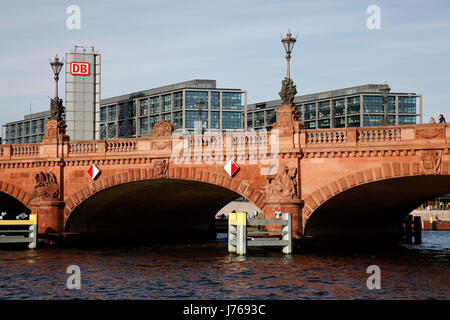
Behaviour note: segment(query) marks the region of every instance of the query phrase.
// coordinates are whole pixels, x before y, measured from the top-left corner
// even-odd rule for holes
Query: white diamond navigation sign
[[[100,171],[97,166],[94,165],[96,164],[93,164],[89,167],[88,172],[88,173],[92,180],[93,180],[97,177],[100,172]]]
[[[234,176],[239,169],[239,167],[231,158],[224,167],[225,171],[232,177]]]

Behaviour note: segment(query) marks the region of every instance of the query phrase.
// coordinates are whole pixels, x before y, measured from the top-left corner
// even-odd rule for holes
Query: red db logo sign
[[[71,62],[70,65],[70,71],[71,75],[89,75],[90,71],[90,66],[88,62]]]

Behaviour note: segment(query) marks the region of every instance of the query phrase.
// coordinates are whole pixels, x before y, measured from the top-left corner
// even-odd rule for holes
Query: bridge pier
[[[31,211],[33,214],[37,214],[39,223],[38,224],[38,234],[53,233],[63,233],[63,213],[65,202],[58,200],[46,200],[36,199],[31,202]]]
[[[283,213],[291,213],[292,217],[292,237],[296,240],[301,239],[303,231],[302,214],[302,210],[304,202],[300,199],[291,199],[287,200],[268,200],[265,202],[264,213],[266,219],[272,220],[276,219],[275,211],[280,211]],[[267,226],[267,231],[281,231],[280,226]]]

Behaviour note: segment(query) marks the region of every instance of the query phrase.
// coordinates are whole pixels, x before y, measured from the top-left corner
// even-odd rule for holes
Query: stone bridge
[[[293,213],[293,238],[384,234],[397,235],[404,216],[426,200],[450,192],[450,125],[436,124],[334,129],[306,130],[296,118],[296,108],[285,105],[278,109],[278,121],[271,132],[252,132],[215,135],[178,135],[173,125],[165,120],[156,125],[152,134],[138,138],[109,140],[73,141],[66,135],[64,122],[48,121],[46,134],[41,143],[0,146],[0,210],[10,213],[31,212],[38,214],[40,233],[76,233],[90,235],[112,235],[118,233],[146,233],[161,234],[165,232],[207,234],[214,222],[214,214],[227,203],[241,196],[251,200],[268,218],[274,218],[276,210]],[[231,158],[240,168],[233,176],[228,175],[223,167]],[[101,172],[92,180],[87,171],[93,163]]]

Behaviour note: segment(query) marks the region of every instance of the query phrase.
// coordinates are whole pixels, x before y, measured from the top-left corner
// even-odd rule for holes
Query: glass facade
[[[241,127],[241,117],[242,113],[240,112],[223,112],[222,115],[222,129],[240,129]]]
[[[404,113],[415,114],[416,112],[416,97],[400,96],[398,98],[398,108],[399,113]]]
[[[204,103],[202,107],[202,108],[207,109],[208,107],[208,92],[206,91],[186,91],[186,109],[198,109],[199,107],[198,101],[202,99]]]
[[[222,94],[222,109],[225,110],[242,110],[242,106],[241,99],[242,93],[224,92]]]

